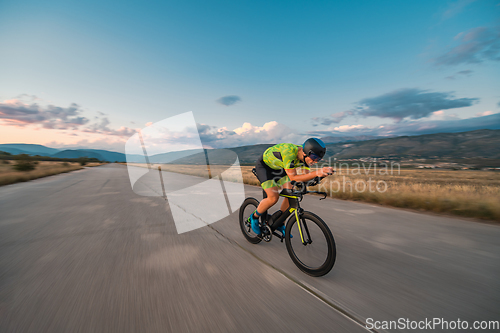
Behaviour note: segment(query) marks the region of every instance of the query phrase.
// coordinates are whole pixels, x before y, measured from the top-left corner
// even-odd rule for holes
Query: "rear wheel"
[[[288,253],[295,264],[300,270],[309,275],[317,277],[322,276],[330,272],[335,263],[336,257],[336,248],[333,236],[329,228],[321,218],[310,212],[304,212],[300,217],[300,228],[302,232],[303,240],[299,231],[299,224],[293,214],[287,224],[285,241]],[[294,237],[292,238],[288,237],[291,233]]]
[[[259,243],[263,240],[260,238],[252,231],[250,222],[248,220],[251,214],[255,212],[259,203],[257,199],[249,197],[245,200],[240,208],[239,215],[239,221],[242,232],[246,239],[251,243],[255,244]]]

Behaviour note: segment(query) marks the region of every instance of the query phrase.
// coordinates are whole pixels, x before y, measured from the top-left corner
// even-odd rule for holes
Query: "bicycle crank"
[[[261,227],[262,231],[262,239],[266,242],[270,242],[272,239],[272,232],[269,226],[267,225],[265,225]]]

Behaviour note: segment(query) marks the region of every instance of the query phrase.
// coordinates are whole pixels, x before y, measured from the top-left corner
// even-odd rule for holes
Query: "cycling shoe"
[[[252,213],[252,214],[248,219],[251,224],[252,231],[256,234],[259,235],[261,234],[261,230],[260,228],[258,219],[255,219],[254,217],[254,213]]]
[[[284,238],[285,234],[286,227],[287,226],[283,225],[280,227],[276,229],[281,232]],[[290,238],[293,238],[293,235],[290,234]]]

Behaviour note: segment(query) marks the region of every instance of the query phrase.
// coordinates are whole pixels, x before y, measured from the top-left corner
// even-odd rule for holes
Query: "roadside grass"
[[[492,171],[446,170],[402,170],[394,170],[394,174],[381,175],[374,172],[361,175],[353,171],[342,170],[335,176],[329,178],[321,184],[317,188],[326,192],[332,197],[342,199],[368,202],[397,207],[429,211],[440,213],[450,213],[455,215],[500,221],[500,172]],[[367,185],[372,184],[371,188]]]
[[[336,168],[336,174],[327,178],[318,186],[310,188],[325,192],[331,197],[346,200],[360,201],[396,207],[450,214],[461,216],[500,221],[500,172],[494,171],[406,169],[375,169],[367,168]],[[152,168],[157,169],[160,165],[162,170],[195,176],[208,177],[207,167],[203,165],[165,165],[153,164]],[[258,181],[251,171],[254,166],[241,166],[244,184],[259,185]],[[217,174],[217,168],[227,168],[227,166],[211,166]],[[134,164],[138,166],[147,167],[146,165]]]
[[[81,169],[84,168],[78,163],[74,163],[50,161],[39,161],[35,169],[30,171],[16,171],[13,167],[17,162],[11,160],[9,164],[5,163],[0,164],[0,186],[19,182],[23,182],[35,179]],[[102,165],[102,163],[88,163],[86,166],[90,167]]]

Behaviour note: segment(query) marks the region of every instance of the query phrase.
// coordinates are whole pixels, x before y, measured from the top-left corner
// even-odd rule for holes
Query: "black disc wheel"
[[[262,239],[258,237],[258,235],[254,233],[248,220],[251,214],[255,212],[259,203],[258,199],[252,198],[247,198],[245,200],[240,208],[239,215],[239,221],[241,230],[246,239],[253,244],[261,243]]]
[[[299,224],[294,214],[287,223],[285,241],[287,250],[292,260],[300,270],[309,275],[316,277],[322,276],[330,272],[335,263],[336,257],[336,248],[333,236],[329,228],[321,218],[310,212],[304,212],[300,217],[300,229],[302,232],[302,238],[299,229]],[[291,234],[293,238],[288,237]]]

